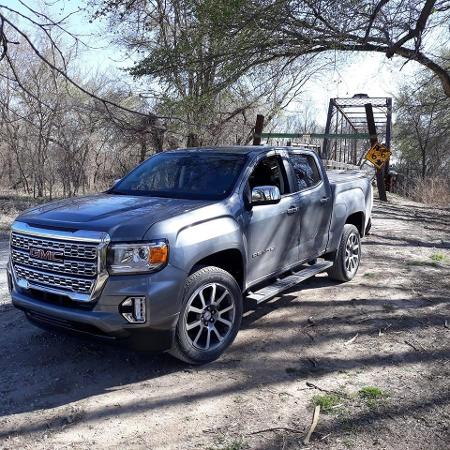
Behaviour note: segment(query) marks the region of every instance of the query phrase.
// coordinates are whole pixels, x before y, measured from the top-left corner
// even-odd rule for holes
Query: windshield
[[[217,200],[227,197],[230,193],[244,165],[246,159],[246,155],[234,154],[205,153],[193,152],[179,153],[161,153],[149,159],[140,165],[126,176],[108,192],[115,194],[142,195],[177,198]]]

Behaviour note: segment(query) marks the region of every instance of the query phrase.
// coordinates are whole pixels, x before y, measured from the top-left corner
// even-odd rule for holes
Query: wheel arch
[[[355,226],[358,230],[361,237],[364,237],[365,233],[365,213],[362,211],[358,211],[353,213],[348,216],[345,222],[345,224],[351,224]]]
[[[199,266],[213,266],[221,268],[231,274],[235,279],[242,291],[244,289],[245,277],[244,259],[240,250],[236,248],[229,248],[227,249],[221,250],[208,255],[195,261],[190,268],[189,275],[193,273]]]

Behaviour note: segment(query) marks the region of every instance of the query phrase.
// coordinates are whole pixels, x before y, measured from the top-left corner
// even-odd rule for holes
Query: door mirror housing
[[[281,198],[280,189],[276,186],[271,186],[268,185],[264,186],[257,186],[252,189],[251,198],[251,205],[259,205],[274,204],[279,202]]]
[[[121,178],[117,178],[119,179],[115,179],[112,184],[112,187],[115,187],[121,180]]]

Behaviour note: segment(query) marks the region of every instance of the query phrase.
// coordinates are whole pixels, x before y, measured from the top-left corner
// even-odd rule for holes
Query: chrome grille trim
[[[46,270],[59,273],[65,273],[90,277],[95,277],[97,274],[97,266],[96,262],[74,261],[67,260],[63,263],[58,263],[31,258],[27,253],[21,250],[18,250],[13,247],[11,251],[11,257],[13,262],[25,266],[30,266],[37,269]]]
[[[84,279],[66,276],[63,276],[47,273],[15,264],[14,268],[17,277],[25,279],[30,283],[36,282],[35,283],[47,285],[51,287],[66,289],[80,293],[89,294],[96,279]]]
[[[80,241],[84,243],[103,243],[106,239],[109,243],[109,235],[106,233],[81,230],[71,231],[48,229],[40,228],[21,222],[17,221],[13,223],[11,228],[13,232],[21,233],[27,235],[46,238],[55,239],[66,241]]]
[[[20,234],[13,232],[11,236],[11,245],[16,248],[27,250],[31,247],[35,247],[62,251],[65,258],[88,259],[93,260],[97,259],[97,245],[87,245],[79,243],[67,242],[53,240],[33,237]]]
[[[42,229],[20,222],[15,222],[12,226],[10,243],[11,247],[10,266],[14,284],[23,289],[35,289],[67,296],[73,300],[87,302],[95,300],[99,295],[108,277],[108,273],[106,269],[106,252],[110,239],[108,233],[78,230],[74,231]],[[47,250],[56,250],[64,252],[64,262],[57,262],[31,258],[28,252],[31,246]]]

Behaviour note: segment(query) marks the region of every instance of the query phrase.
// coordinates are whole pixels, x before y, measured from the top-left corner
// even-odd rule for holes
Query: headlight
[[[168,258],[168,243],[164,240],[157,240],[153,241],[136,243],[128,243],[112,244],[108,249],[108,269],[111,274],[118,274],[154,272],[161,269],[167,264]]]

